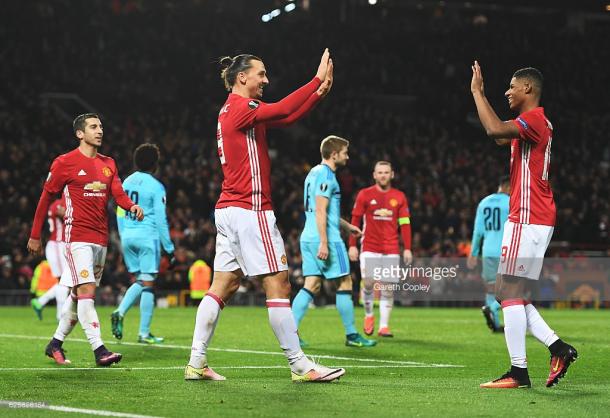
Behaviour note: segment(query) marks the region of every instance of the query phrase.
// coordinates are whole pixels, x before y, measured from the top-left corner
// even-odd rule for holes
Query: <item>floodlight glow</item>
[[[281,14],[281,10],[279,9],[274,9],[274,10],[270,12],[270,16],[273,18],[279,16]]]
[[[288,3],[284,8],[285,12],[290,12],[296,9],[296,4],[292,3]]]
[[[262,14],[261,20],[266,23],[270,21],[271,20],[271,16],[268,14],[264,14],[263,16]]]
[[[368,2],[370,5],[374,5],[377,4],[377,0],[368,0]]]

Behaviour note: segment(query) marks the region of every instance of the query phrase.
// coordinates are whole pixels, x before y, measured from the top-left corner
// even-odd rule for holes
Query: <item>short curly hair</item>
[[[160,150],[156,144],[149,143],[145,143],[140,145],[135,149],[134,154],[134,165],[138,171],[152,172],[156,169],[158,162],[160,158]]]

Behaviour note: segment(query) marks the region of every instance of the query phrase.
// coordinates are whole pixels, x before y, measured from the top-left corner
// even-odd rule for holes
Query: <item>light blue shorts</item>
[[[126,238],[121,241],[123,249],[123,257],[128,270],[131,273],[145,273],[154,274],[158,273],[160,261],[160,244],[158,239],[151,240],[140,238]]]
[[[319,242],[305,242],[301,241],[300,246],[302,257],[302,268],[304,277],[311,276],[320,276],[328,280],[339,278],[350,274],[350,265],[345,245],[342,241],[336,242],[331,242],[328,244],[329,254],[327,260],[322,260],[317,257]]]
[[[496,276],[498,272],[498,268],[500,260],[500,257],[482,257],[482,276],[485,281],[489,283],[492,283],[496,281]]]

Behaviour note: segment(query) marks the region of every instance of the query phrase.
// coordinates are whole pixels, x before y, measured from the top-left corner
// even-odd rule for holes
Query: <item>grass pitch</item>
[[[188,360],[196,308],[156,310],[152,332],[167,339],[163,346],[137,345],[138,309],[132,309],[126,317],[123,343],[118,343],[110,334],[110,308],[99,308],[103,337],[108,348],[123,353],[123,361],[109,369],[95,368],[94,357],[79,325],[64,345],[72,362],[70,367],[61,368],[43,355],[44,348],[55,329],[54,307],[47,308],[41,323],[28,308],[0,308],[0,400],[43,402],[53,405],[161,417],[218,416],[251,416],[270,417],[305,416],[607,416],[610,409],[610,382],[608,378],[610,351],[610,311],[543,310],[542,315],[563,339],[578,348],[579,359],[555,388],[546,389],[544,385],[548,372],[548,350],[530,336],[527,341],[529,369],[533,387],[528,390],[479,390],[479,383],[498,377],[510,367],[503,335],[490,334],[479,309],[441,309],[395,308],[391,323],[396,338],[381,340],[377,347],[365,349],[345,347],[340,320],[335,310],[322,308],[309,311],[300,329],[301,336],[311,345],[305,351],[326,365],[344,366],[348,373],[338,382],[327,384],[292,384],[285,360],[269,327],[266,308],[229,307],[223,311],[209,354],[210,365],[229,380],[222,382],[187,382],[183,380],[183,368]],[[0,405],[0,416],[23,417],[64,416],[88,416],[80,413],[30,409],[10,409]],[[357,325],[362,326],[362,309],[356,309]]]

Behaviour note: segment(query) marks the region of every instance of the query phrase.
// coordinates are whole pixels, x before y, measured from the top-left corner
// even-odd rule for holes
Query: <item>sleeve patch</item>
[[[251,109],[255,109],[259,107],[259,102],[255,101],[256,100],[252,100],[248,102],[248,107]]]
[[[163,196],[162,198],[162,202],[165,206],[166,204],[166,196]]]
[[[400,225],[409,225],[410,223],[410,217],[402,217],[398,219],[399,226]]]
[[[321,183],[320,186],[320,191],[322,192],[326,192],[328,189],[328,184],[326,183]]]
[[[49,172],[47,177],[46,182],[50,181],[52,174],[53,173]]]
[[[519,116],[516,120],[525,130],[529,129],[529,125],[520,117]]]

